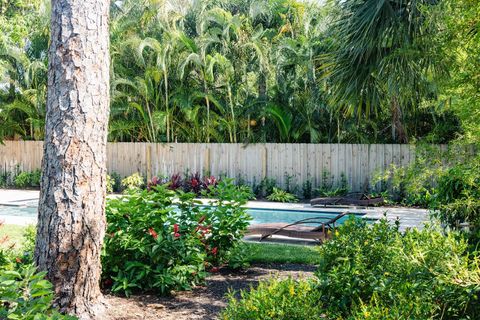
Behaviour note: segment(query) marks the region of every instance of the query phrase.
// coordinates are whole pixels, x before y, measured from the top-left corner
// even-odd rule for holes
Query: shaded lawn
[[[246,260],[251,263],[256,263],[297,264],[314,265],[319,263],[319,259],[318,248],[314,246],[309,246],[293,245],[281,244],[259,243],[252,243],[246,242],[248,255]]]
[[[5,248],[10,246],[15,245],[15,248],[19,248],[23,242],[23,235],[27,227],[18,225],[7,224],[5,225],[0,225],[0,246]],[[7,241],[2,241],[5,239]]]

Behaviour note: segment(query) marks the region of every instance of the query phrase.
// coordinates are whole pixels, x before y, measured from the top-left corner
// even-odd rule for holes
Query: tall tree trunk
[[[262,116],[261,122],[262,128],[261,126],[262,136],[262,142],[265,143],[266,141],[266,134],[267,134],[265,126],[265,117],[267,106],[267,77],[265,73],[261,71],[258,76],[258,100],[259,100],[263,115]]]
[[[49,59],[46,127],[42,176],[35,253],[35,261],[39,269],[47,272],[47,278],[53,283],[55,295],[54,305],[62,312],[78,315],[80,319],[100,319],[103,308],[99,285],[101,270],[100,257],[105,229],[106,159],[106,147],[109,110],[109,43],[108,22],[109,0],[52,0],[51,39]]]
[[[402,111],[400,105],[396,96],[393,96],[391,102],[392,125],[392,136],[393,142],[403,143],[407,143],[408,139],[406,135],[405,128],[402,121]]]

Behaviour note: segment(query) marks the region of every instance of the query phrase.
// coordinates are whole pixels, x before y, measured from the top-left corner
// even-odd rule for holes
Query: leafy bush
[[[462,146],[452,146],[447,150],[443,150],[438,146],[424,145],[420,145],[416,147],[415,159],[409,165],[402,167],[398,167],[393,165],[382,173],[376,174],[372,181],[375,184],[381,184],[382,188],[377,191],[383,191],[388,190],[392,201],[401,203],[405,205],[411,205],[427,207],[431,206],[435,199],[436,188],[440,182],[439,178],[449,175],[448,171],[458,163],[471,161],[468,160],[470,156],[466,148]]]
[[[77,319],[73,317],[61,315],[51,307],[53,298],[52,285],[45,279],[45,272],[36,273],[34,266],[22,266],[15,270],[0,270],[0,303],[2,306],[0,309],[0,319],[44,320]]]
[[[296,196],[281,189],[274,187],[272,193],[266,198],[271,201],[282,202],[298,202],[298,200]]]
[[[143,187],[144,183],[144,179],[139,173],[135,173],[125,178],[121,181],[121,186],[127,190],[135,190],[140,189]]]
[[[116,172],[111,172],[110,175],[112,182],[113,180],[112,192],[119,192],[123,191],[120,189],[122,188],[121,181],[122,180],[120,174],[119,174]]]
[[[349,190],[348,186],[348,182],[345,174],[341,172],[340,179],[340,183],[338,187],[335,187],[333,183],[333,178],[328,171],[324,170],[322,173],[322,183],[321,187],[316,190],[316,192],[319,196],[326,197],[341,196],[347,194]]]
[[[27,172],[21,172],[15,177],[14,181],[15,183],[15,187],[20,188],[25,188],[29,186],[30,184],[30,174]]]
[[[276,180],[266,177],[257,185],[255,183],[253,188],[255,195],[259,198],[263,198],[269,195],[273,192],[273,188],[277,186]]]
[[[111,176],[107,174],[106,177],[106,192],[108,193],[112,193],[115,181],[114,180]]]
[[[30,186],[34,187],[38,187],[40,186],[41,178],[41,170],[39,169],[37,169],[30,173]]]
[[[25,244],[21,251],[25,252],[22,257],[18,257],[18,252],[15,252],[11,249],[2,246],[7,238],[0,239],[0,319],[44,320],[65,319],[75,319],[75,318],[61,315],[52,308],[52,301],[53,297],[52,286],[45,278],[45,273],[37,273],[34,266],[31,264],[32,246],[30,235],[32,234],[33,228],[28,228]]]
[[[433,207],[440,219],[451,227],[456,228],[461,223],[468,222],[474,233],[480,233],[480,158],[477,158],[465,164],[460,164],[453,167],[446,171],[439,179],[438,185],[433,203]]]
[[[313,185],[311,180],[309,179],[307,179],[302,185],[302,195],[303,199],[311,199],[313,196]]]
[[[444,234],[436,227],[427,227],[422,231],[412,230],[402,234],[393,226],[384,221],[371,225],[352,217],[340,227],[335,238],[323,245],[320,249],[321,262],[317,274],[322,302],[327,314],[333,317],[346,317],[354,315],[353,319],[362,319],[359,315],[364,311],[377,314],[379,320],[385,308],[392,308],[398,316],[391,318],[431,319],[435,318],[462,319],[473,319],[480,311],[478,300],[480,293],[480,258],[477,254],[469,257],[466,240],[455,233]]]
[[[14,178],[14,186],[18,188],[36,187],[40,187],[41,171],[37,169],[37,170],[30,172],[25,171],[23,172],[18,173]]]
[[[324,318],[322,311],[318,304],[319,300],[319,294],[314,285],[306,280],[301,280],[297,281],[290,278],[283,280],[274,278],[267,281],[261,282],[257,288],[252,288],[249,290],[241,290],[240,295],[241,299],[237,299],[234,292],[229,294],[229,304],[221,315],[221,319],[228,320],[267,320],[271,319],[280,320],[300,320],[319,319]]]
[[[229,180],[224,180],[210,190],[217,196],[216,207],[201,207],[194,199],[196,194],[168,189],[168,185],[159,185],[143,191],[135,190],[125,197],[108,201],[106,213],[108,225],[104,253],[102,259],[104,286],[111,285],[112,291],[127,294],[141,290],[150,290],[166,295],[172,290],[187,290],[203,281],[206,275],[205,270],[214,271],[227,263],[243,235],[248,223],[248,216],[241,206],[247,200]]]

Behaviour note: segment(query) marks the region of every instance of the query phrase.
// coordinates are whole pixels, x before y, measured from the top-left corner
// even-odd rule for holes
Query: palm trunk
[[[407,143],[408,141],[403,123],[402,122],[402,113],[398,100],[396,96],[393,96],[391,102],[392,124],[392,140],[395,142],[403,143]]]
[[[237,141],[236,137],[237,135],[236,130],[235,115],[233,103],[231,88],[230,83],[228,83],[227,86],[228,95],[231,112],[233,129],[233,142],[231,138],[231,142],[236,143]]]
[[[208,96],[208,87],[207,83],[205,79],[205,72],[204,75],[204,86],[205,98],[207,109],[207,121],[206,128],[207,126],[206,138],[206,142],[209,143],[210,141],[210,102]]]
[[[81,319],[102,319],[102,296],[99,286],[101,270],[100,258],[105,230],[106,158],[106,149],[109,109],[109,42],[108,23],[109,1],[105,0],[80,1],[70,0],[52,0],[51,31],[51,43],[49,53],[48,87],[46,129],[41,187],[35,253],[35,262],[39,269],[47,272],[47,277],[53,284],[55,296],[54,305],[62,312],[74,314]]]
[[[165,94],[166,114],[166,124],[167,138],[167,142],[170,142],[170,121],[169,106],[168,87],[168,79],[167,74],[164,69],[164,86]]]

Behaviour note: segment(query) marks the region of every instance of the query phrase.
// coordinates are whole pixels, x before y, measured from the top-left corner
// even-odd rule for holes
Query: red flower
[[[174,233],[174,237],[176,238],[180,238],[178,237],[182,236],[178,233]]]
[[[149,228],[149,229],[148,233],[156,240],[158,237],[158,235],[153,228]]]
[[[212,254],[215,255],[217,254],[218,250],[217,246],[216,248],[215,246],[211,251]]]
[[[178,233],[179,231],[179,225],[178,224],[174,224],[173,228],[174,226],[174,233]]]

